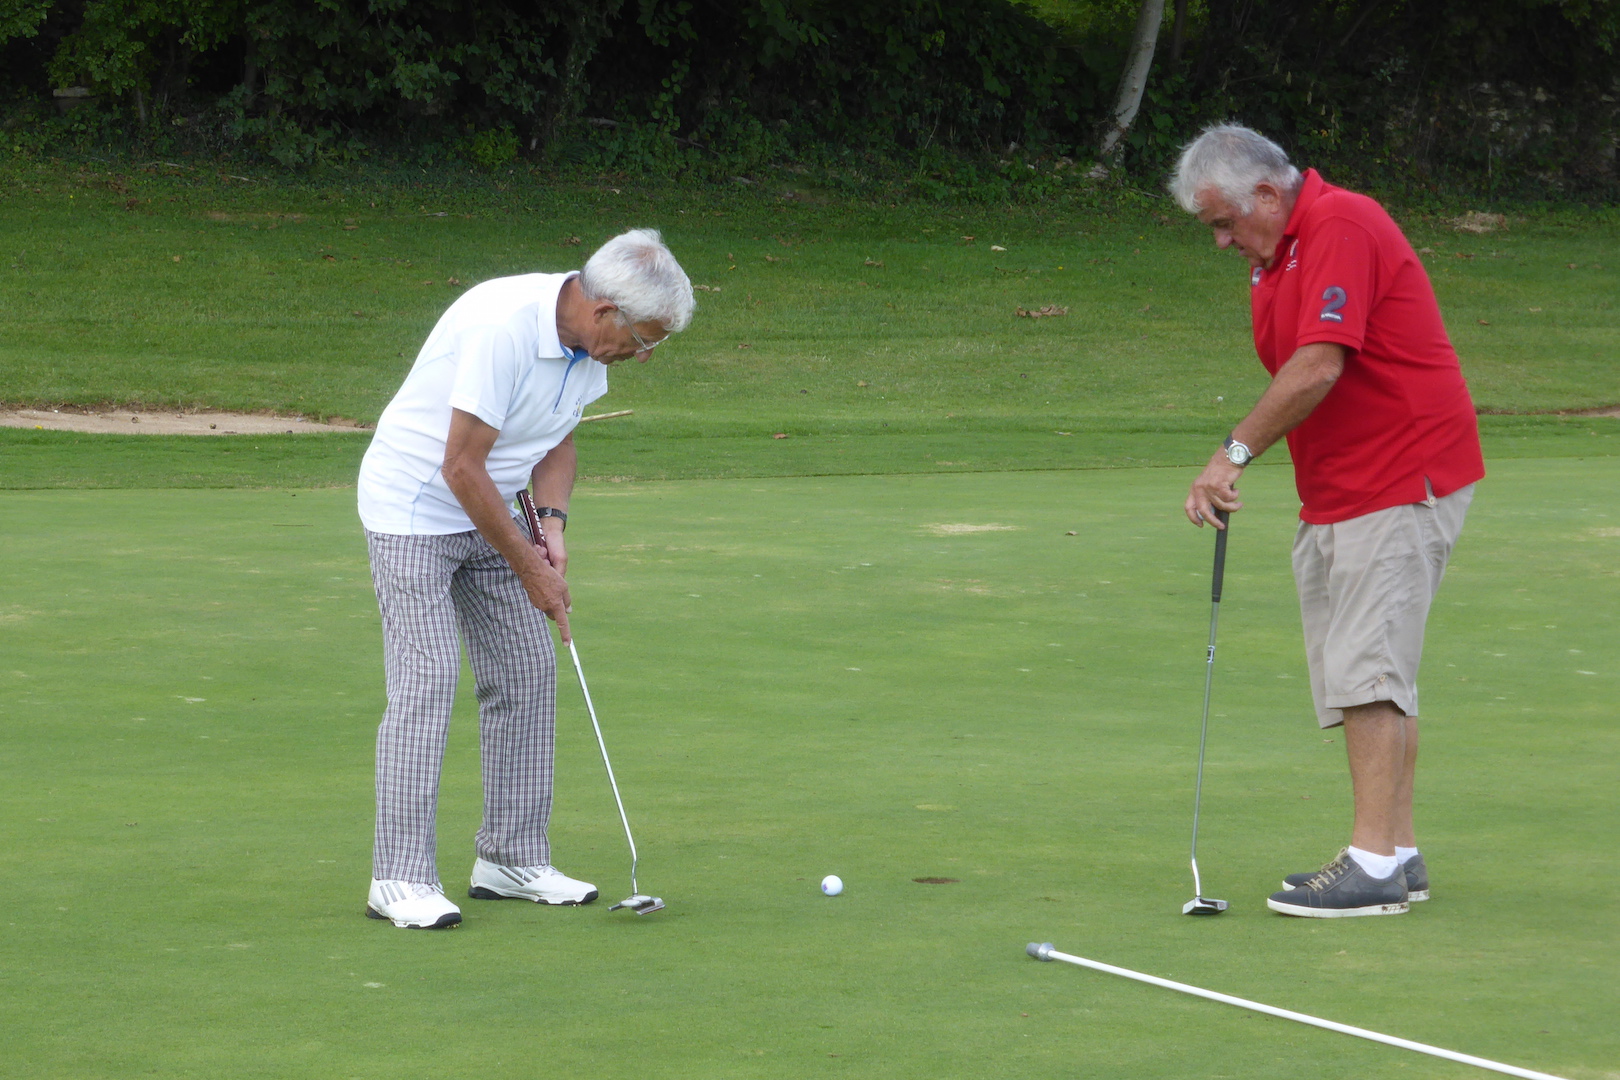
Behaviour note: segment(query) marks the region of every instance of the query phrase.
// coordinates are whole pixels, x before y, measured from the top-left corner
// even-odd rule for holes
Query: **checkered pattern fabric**
[[[477,532],[416,536],[366,533],[384,632],[387,706],[378,734],[376,766],[377,813],[373,877],[436,883],[436,809],[441,768],[464,642],[474,676],[479,711],[485,820],[474,839],[477,856],[502,865],[538,865],[550,863],[547,829],[552,799],[556,664],[545,615],[534,607],[506,560]]]

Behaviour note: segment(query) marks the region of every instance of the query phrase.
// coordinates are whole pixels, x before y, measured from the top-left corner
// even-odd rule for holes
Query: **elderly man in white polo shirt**
[[[547,832],[552,786],[556,664],[545,616],[555,619],[564,642],[569,640],[564,527],[577,466],[572,432],[585,406],[605,394],[607,366],[633,356],[644,362],[663,338],[688,326],[695,305],[690,282],[655,230],[632,230],[607,242],[578,273],[525,275],[489,280],[465,292],[441,317],[381,420],[360,469],[359,500],[384,632],[387,705],[378,733],[374,862],[366,915],[410,928],[442,928],[459,924],[462,913],[445,895],[437,874],[435,816],[441,768],[463,641],[476,680],[485,803],[468,896],[480,899],[515,898],[550,904],[587,904],[598,892],[552,867]],[[533,538],[512,503],[524,486],[532,486],[544,535]]]

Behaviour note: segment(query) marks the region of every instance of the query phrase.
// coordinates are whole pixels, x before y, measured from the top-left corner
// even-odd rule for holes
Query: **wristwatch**
[[[556,518],[561,525],[565,532],[568,517],[567,513],[559,509],[548,507],[538,507],[536,511],[537,518]]]
[[[1229,462],[1238,467],[1244,467],[1253,460],[1255,456],[1248,446],[1229,435],[1224,441],[1223,447]]]

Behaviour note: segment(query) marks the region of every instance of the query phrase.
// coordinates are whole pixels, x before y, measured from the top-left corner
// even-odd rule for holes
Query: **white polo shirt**
[[[440,318],[395,397],[384,411],[360,469],[358,498],[360,518],[369,531],[401,535],[441,535],[474,530],[474,525],[442,478],[442,467],[453,407],[472,414],[499,431],[485,465],[503,498],[510,502],[528,484],[533,467],[575,428],[585,406],[607,393],[606,366],[565,348],[559,340],[555,316],[559,291],[573,273],[525,275],[493,279],[467,290]]]

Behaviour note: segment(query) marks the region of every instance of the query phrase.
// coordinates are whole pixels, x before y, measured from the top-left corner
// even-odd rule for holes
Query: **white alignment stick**
[[[1043,961],[1057,960],[1255,1011],[1354,1036],[1530,1080],[1564,1080],[1551,1074],[1509,1065],[1348,1025],[1342,1024],[1161,978],[1056,951],[1050,943],[1041,944],[1031,943],[1025,949],[1030,956]]]

